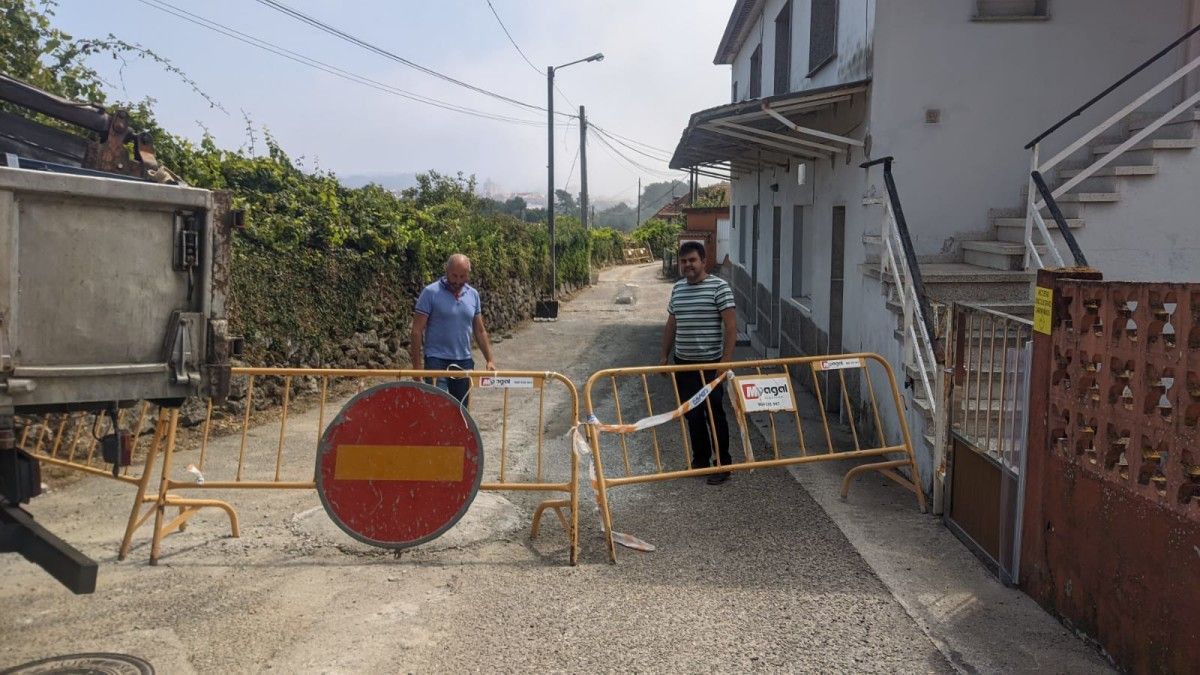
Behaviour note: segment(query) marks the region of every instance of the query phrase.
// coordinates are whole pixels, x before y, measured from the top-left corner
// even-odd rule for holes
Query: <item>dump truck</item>
[[[231,208],[229,193],[187,187],[156,160],[150,138],[132,129],[128,113],[64,99],[0,74],[0,215],[0,508],[0,551],[20,552],[78,592],[90,592],[95,586],[95,564],[37,524],[21,506],[41,491],[37,460],[16,446],[15,415],[85,411],[108,417],[110,432],[100,443],[118,465],[129,440],[127,431],[117,428],[117,410],[143,400],[174,408],[193,395],[223,399],[229,388],[230,358],[240,351],[240,341],[230,335],[225,305],[230,282],[230,238],[241,223],[241,213]]]

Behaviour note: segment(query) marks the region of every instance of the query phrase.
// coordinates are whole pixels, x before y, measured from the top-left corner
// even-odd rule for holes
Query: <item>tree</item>
[[[580,212],[579,206],[574,196],[567,191],[562,189],[557,189],[555,192],[555,214],[579,217]]]
[[[417,175],[417,185],[402,192],[404,198],[413,200],[420,209],[436,204],[456,203],[466,207],[474,207],[479,199],[475,194],[476,180],[474,175],[467,177],[460,171],[454,178],[434,171]]]
[[[595,225],[602,227],[609,227],[626,232],[632,230],[635,226],[636,214],[635,210],[626,203],[622,202],[603,210],[597,212]]]

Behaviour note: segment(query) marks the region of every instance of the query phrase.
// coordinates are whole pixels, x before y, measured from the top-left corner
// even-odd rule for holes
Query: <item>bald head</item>
[[[447,286],[456,293],[469,281],[471,269],[470,259],[466,255],[459,253],[455,253],[447,259],[445,267],[445,275]]]

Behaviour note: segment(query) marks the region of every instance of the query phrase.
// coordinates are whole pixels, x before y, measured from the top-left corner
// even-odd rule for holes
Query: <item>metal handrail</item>
[[[1194,58],[1064,148],[1044,163],[1040,162],[1041,141],[1092,105],[1185,41],[1200,31],[1199,24],[1080,108],[1042,133],[1024,148],[1031,150],[1031,178],[1027,194],[1025,236],[1025,267],[1044,267],[1042,257],[1033,241],[1035,225],[1042,236],[1046,249],[1055,265],[1066,265],[1040,213],[1041,208],[1058,208],[1054,200],[1079,185],[1152,134],[1169,121],[1200,102],[1200,92],[1193,93],[1169,111],[1150,122],[1128,138],[1110,149],[1099,158],[1051,191],[1047,191],[1044,180],[1039,186],[1035,180],[1092,141],[1105,131],[1177,82],[1200,68],[1200,57]],[[1072,251],[1076,264],[1085,259],[1065,225],[1061,212],[1051,212]],[[1042,200],[1038,201],[1037,194],[1042,194]]]
[[[1116,89],[1160,59],[1176,47],[1184,42],[1193,35],[1200,31],[1200,24],[1197,24],[1182,36],[1160,51],[1080,107],[1062,119],[1040,134],[1024,146],[1024,149],[1029,150],[1070,121],[1075,118]]]
[[[1051,191],[1040,172],[1035,170],[1031,172],[1031,178],[1038,191],[1041,195],[1067,245],[1072,253],[1076,266],[1084,267],[1088,266],[1086,258],[1068,225]]]
[[[883,163],[884,180],[890,204],[896,223],[896,230],[902,245],[903,252],[924,328],[931,345],[936,332],[918,261],[900,202],[891,167],[894,160],[893,155],[862,163],[860,167],[865,169]]]

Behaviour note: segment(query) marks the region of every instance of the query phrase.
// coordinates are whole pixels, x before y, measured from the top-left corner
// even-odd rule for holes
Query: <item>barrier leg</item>
[[[597,505],[609,555],[610,562],[615,564],[617,560],[615,543],[613,537],[611,515],[607,498],[607,490],[602,463],[600,456],[601,451],[599,439],[599,432],[589,426],[588,433],[592,443],[592,454],[595,476],[591,477],[593,490],[597,500]]]
[[[579,463],[577,454],[572,451],[571,458],[572,465],[571,472],[571,486],[569,498],[570,502],[571,524],[569,530],[570,546],[569,561],[570,565],[576,566],[578,554],[579,510],[579,487],[578,483]]]
[[[147,497],[146,492],[153,473],[153,468],[163,438],[166,413],[160,409],[157,423],[151,445],[148,450],[143,472],[137,484],[137,490],[124,535],[118,554],[118,560],[124,560],[127,556],[131,545],[134,532],[144,524],[149,515],[154,511],[154,507],[141,514],[143,504],[152,501],[157,503],[157,495],[151,498]]]
[[[166,446],[163,459],[160,486],[154,510],[155,514],[152,537],[150,556],[150,564],[156,566],[163,534],[162,527],[162,521],[166,507],[167,493],[171,471],[177,428],[179,409],[172,409],[169,414]]]

